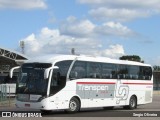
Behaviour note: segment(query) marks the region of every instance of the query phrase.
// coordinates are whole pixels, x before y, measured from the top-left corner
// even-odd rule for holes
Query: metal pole
[[[1,88],[1,100],[2,102],[4,98],[4,94],[3,96],[4,92],[4,88],[2,83]]]
[[[75,55],[75,48],[72,48],[71,50],[71,54],[74,55]]]
[[[1,103],[2,101],[2,84],[0,88],[1,89],[0,98]]]
[[[5,100],[7,100],[7,85],[5,85],[4,89],[5,87],[4,99]]]
[[[10,87],[12,86],[9,86],[9,108],[10,106]]]

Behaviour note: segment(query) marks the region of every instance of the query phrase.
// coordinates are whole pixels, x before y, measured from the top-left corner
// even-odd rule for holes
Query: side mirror
[[[10,68],[10,72],[9,75],[11,79],[13,76],[13,72],[15,69],[19,69],[21,67],[19,66],[15,67],[14,66],[11,70]]]
[[[52,66],[54,67],[47,68],[44,73],[44,79],[48,79],[49,75],[49,72],[54,69],[59,69],[59,67],[57,66]]]

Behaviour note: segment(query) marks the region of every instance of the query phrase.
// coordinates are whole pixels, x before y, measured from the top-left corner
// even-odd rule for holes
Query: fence
[[[16,86],[13,84],[14,85],[10,84],[0,84],[0,107],[3,106],[12,106],[10,105],[14,104],[15,94],[15,90]]]

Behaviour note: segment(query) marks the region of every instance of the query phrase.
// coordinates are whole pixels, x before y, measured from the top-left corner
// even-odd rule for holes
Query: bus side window
[[[145,67],[141,66],[140,68],[139,75],[139,79],[141,80],[145,80]]]
[[[118,68],[118,79],[126,79],[127,78],[128,70],[126,65],[119,65]]]
[[[128,66],[128,75],[127,79],[132,79],[137,80],[139,77],[139,66],[129,65]]]
[[[86,62],[80,61],[76,61],[74,64],[74,65],[70,73],[70,76],[69,77],[71,80],[83,78],[86,78]]]
[[[117,79],[118,75],[117,70],[118,72],[117,67],[118,69],[118,65],[114,64],[110,64],[112,68],[111,75],[112,73],[112,79]]]
[[[149,67],[144,67],[144,74],[145,80],[150,80],[152,75],[152,69]]]
[[[101,64],[99,63],[92,62],[88,62],[88,66],[87,71],[88,69],[87,73],[87,77],[90,78],[101,78]]]
[[[111,64],[107,63],[103,63],[102,66],[102,78],[105,79],[112,79],[113,76],[112,75],[113,66]]]

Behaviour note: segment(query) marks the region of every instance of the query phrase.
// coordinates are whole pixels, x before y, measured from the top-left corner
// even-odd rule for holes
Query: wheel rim
[[[130,102],[131,107],[134,108],[136,104],[135,100],[132,98]]]
[[[70,104],[70,109],[71,111],[75,111],[77,109],[77,105],[75,101],[71,101]]]

